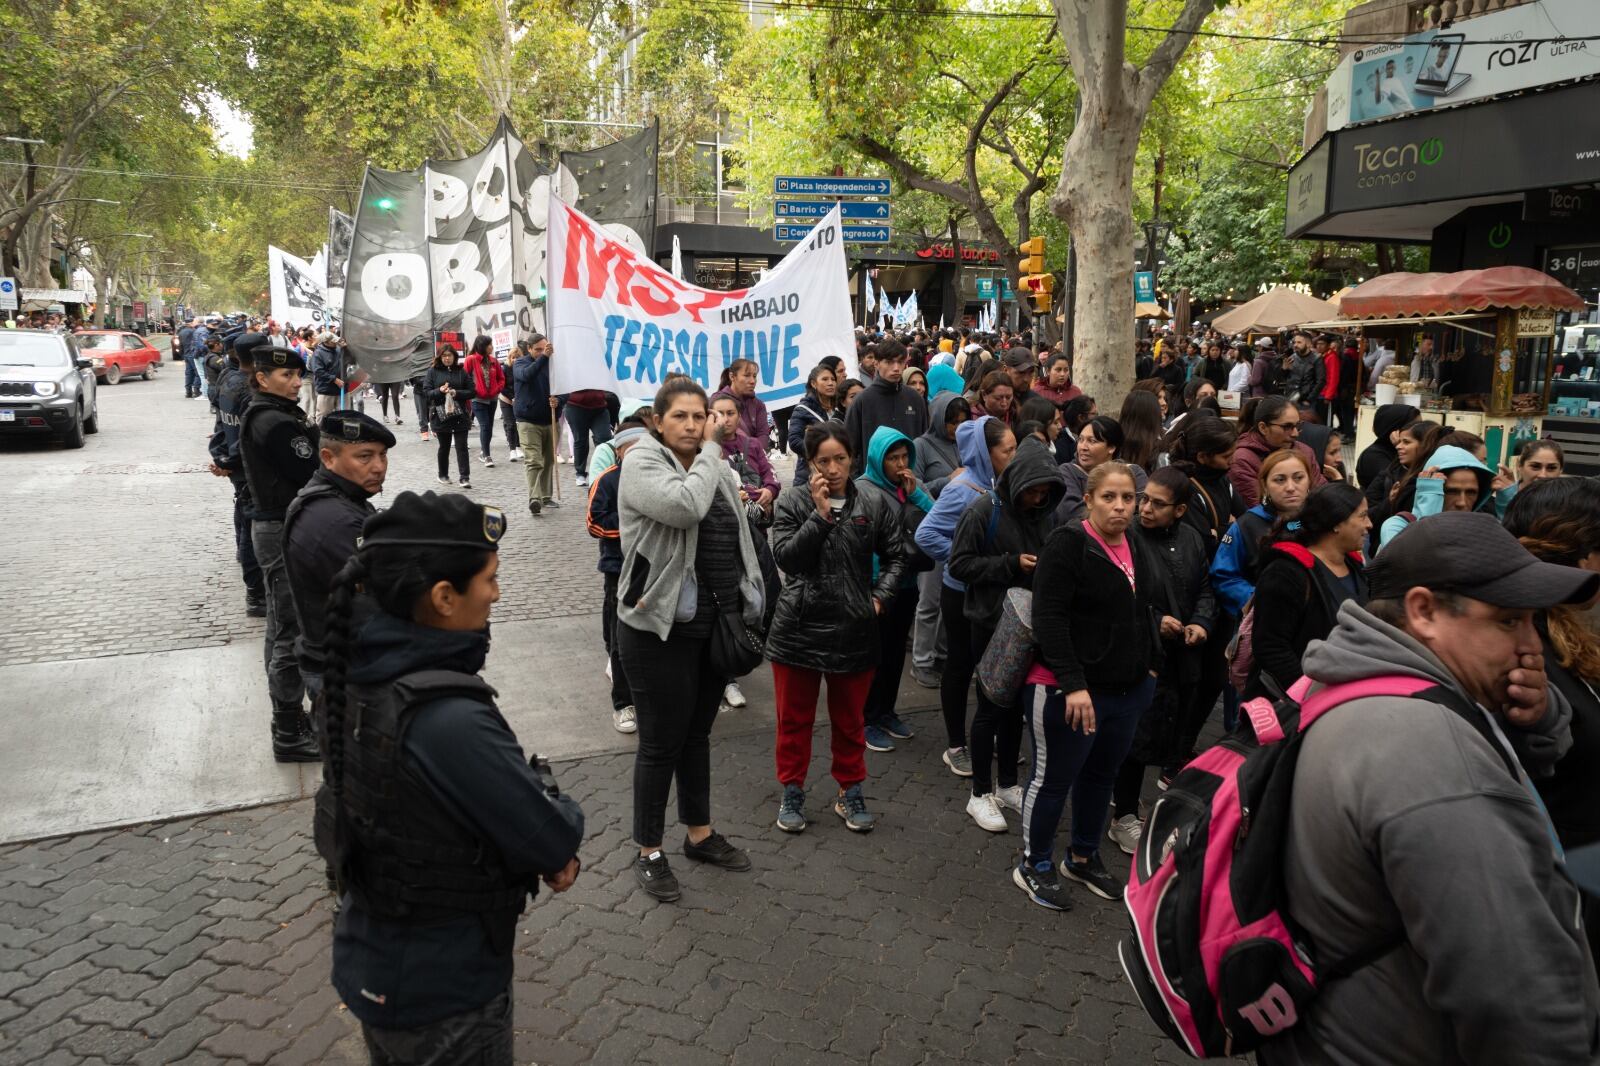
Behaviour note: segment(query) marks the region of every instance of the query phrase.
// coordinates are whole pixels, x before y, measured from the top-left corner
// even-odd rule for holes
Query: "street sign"
[[[178,296],[182,294],[182,289],[178,287],[162,287],[159,293],[163,296]]]
[[[841,217],[845,220],[855,219],[888,222],[891,217],[891,206],[886,202],[851,202],[820,200],[805,201],[791,200],[777,200],[774,205],[774,214],[776,218],[798,220],[823,218],[837,205],[841,210]]]
[[[981,299],[990,299],[994,297],[995,293],[995,278],[980,277],[976,279],[976,290],[977,296]]]
[[[890,241],[891,228],[887,225],[842,225],[842,238],[846,243],[869,244],[886,244]],[[814,224],[785,224],[781,223],[775,226],[775,237],[778,242],[785,243],[801,241],[814,228]]]
[[[1134,293],[1136,302],[1155,302],[1154,272],[1140,271],[1134,273]]]
[[[891,194],[891,184],[888,178],[776,176],[773,180],[773,192],[778,195],[860,196],[887,196]]]
[[[0,310],[17,310],[19,306],[18,290],[14,277],[0,277]]]
[[[1001,287],[1001,298],[1004,300],[1012,300],[1016,298],[1009,275],[1000,277]]]

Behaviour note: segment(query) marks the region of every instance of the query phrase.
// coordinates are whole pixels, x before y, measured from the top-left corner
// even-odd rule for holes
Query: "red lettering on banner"
[[[636,259],[627,246],[599,232],[577,213],[561,205],[566,214],[568,233],[561,277],[561,287],[570,290],[584,289],[590,298],[600,298],[614,281],[617,302],[623,306],[637,305],[646,313],[658,317],[686,311],[696,323],[703,323],[702,312],[745,297],[749,290],[711,291],[687,284],[650,262]],[[580,262],[586,273],[587,285],[580,284],[579,273]]]

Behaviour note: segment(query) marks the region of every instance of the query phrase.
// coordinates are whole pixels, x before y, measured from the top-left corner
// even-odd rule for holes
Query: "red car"
[[[116,330],[82,330],[73,335],[82,356],[91,360],[96,378],[108,385],[117,385],[125,376],[136,375],[149,381],[160,368],[161,353],[139,335],[133,332]]]

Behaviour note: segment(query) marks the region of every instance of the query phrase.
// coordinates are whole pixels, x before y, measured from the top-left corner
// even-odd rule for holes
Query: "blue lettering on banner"
[[[705,331],[664,329],[655,323],[613,314],[604,318],[604,359],[619,381],[657,386],[670,373],[686,373],[709,391],[717,384],[710,371],[710,335]],[[719,333],[720,372],[736,359],[747,358],[757,363],[759,379],[757,394],[767,402],[801,396],[805,391],[805,383],[797,365],[804,325],[792,323],[759,330],[738,330]]]

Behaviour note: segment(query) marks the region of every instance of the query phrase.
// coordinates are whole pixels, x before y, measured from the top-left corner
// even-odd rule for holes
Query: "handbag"
[[[710,665],[719,676],[731,679],[744,676],[756,668],[765,658],[764,647],[761,637],[746,624],[738,611],[723,608],[716,593],[708,588],[716,611],[708,648]]]
[[[1025,589],[1009,589],[1006,594],[1000,620],[977,668],[976,678],[983,695],[998,706],[1009,707],[1015,702],[1036,657],[1037,647],[1031,625],[1032,593]]]

